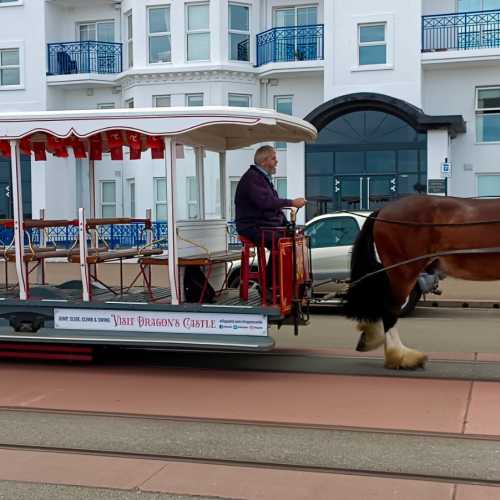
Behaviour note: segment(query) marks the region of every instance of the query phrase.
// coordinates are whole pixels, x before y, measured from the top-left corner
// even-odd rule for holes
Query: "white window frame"
[[[290,115],[293,115],[293,95],[274,95],[273,98],[273,102],[275,111],[279,112],[277,108],[278,108],[278,103],[279,99],[291,99],[292,110],[292,114]],[[275,150],[286,151],[287,148],[286,143],[287,142],[275,142]]]
[[[385,22],[380,23],[364,23],[358,24],[358,37],[357,41],[358,45],[358,66],[366,66],[383,65],[387,64],[387,40],[386,42],[387,34],[387,26]],[[385,49],[385,55],[386,63],[371,63],[362,65],[360,59],[360,49],[366,47],[378,47],[382,45]],[[368,42],[361,42],[361,36],[362,28],[375,27],[379,27],[383,27],[384,36],[383,40],[372,41]]]
[[[459,10],[459,0],[456,0],[455,5],[456,6],[455,11],[457,13],[467,12],[469,11],[465,11]],[[479,11],[483,11],[486,10],[484,6],[484,0],[481,0],[481,5],[482,3],[481,9],[480,7]]]
[[[228,4],[228,58],[230,61],[244,63],[250,63],[252,59],[251,40],[251,5],[246,3],[229,1]],[[231,34],[244,35],[248,35],[248,60],[231,59],[231,46],[229,42]],[[229,25],[230,20],[230,16],[229,14],[231,5],[246,7],[248,10],[248,31],[246,31],[231,29]]]
[[[193,62],[209,62],[211,59],[211,47],[210,40],[211,36],[210,23],[210,3],[205,1],[201,2],[189,2],[185,4],[185,54],[186,62],[190,63]],[[207,32],[209,36],[208,59],[189,59],[188,45],[189,35],[192,34],[202,34]],[[193,30],[189,31],[189,6],[201,6],[205,4],[208,8],[209,15],[208,20],[208,29]]]
[[[100,187],[100,207],[101,217],[104,217],[103,212],[103,208],[106,207],[110,206],[114,206],[115,210],[115,218],[117,214],[117,185],[116,180],[110,179],[103,179],[99,181]],[[103,188],[105,183],[111,183],[114,185],[115,201],[113,202],[105,202],[103,198],[104,190]]]
[[[171,95],[169,94],[164,94],[160,95],[153,95],[152,98],[152,106],[155,107],[171,107]],[[168,106],[159,106],[158,103],[158,99],[161,98],[168,98],[169,102]]]
[[[185,106],[190,107],[189,100],[190,97],[201,97],[202,103],[201,105],[203,106],[204,104],[204,94],[202,93],[188,93],[190,94],[185,94]]]
[[[500,173],[496,172],[480,172],[475,175],[475,196],[476,198],[485,199],[491,199],[500,198],[500,192],[498,196],[484,196],[480,197],[479,192],[479,177],[484,176],[493,176],[500,177]]]
[[[24,4],[24,0],[10,0],[12,1],[6,0],[8,1],[4,3],[0,3],[0,8],[5,7],[19,6]]]
[[[131,11],[127,12],[125,15],[125,20],[126,38],[127,56],[127,60],[128,68],[133,68],[133,15]]]
[[[475,127],[475,144],[485,145],[498,144],[500,143],[500,137],[498,141],[482,141],[478,140],[478,128],[477,126],[478,118],[487,114],[496,114],[500,115],[500,108],[479,108],[478,104],[479,96],[479,92],[482,90],[500,90],[500,86],[490,86],[486,87],[476,87],[475,92],[475,119],[474,123]]]
[[[128,205],[127,210],[130,217],[133,218],[136,216],[136,185],[135,178],[127,178],[127,197]],[[132,188],[133,185],[133,190]],[[133,197],[132,195],[133,192]]]
[[[352,38],[351,45],[353,47],[352,58],[354,62],[350,72],[367,71],[394,70],[394,16],[390,13],[381,14],[362,16],[353,16],[352,23],[353,28],[351,34]],[[360,25],[379,25],[385,24],[386,64],[377,64],[359,65],[359,41]],[[374,44],[381,44],[381,42],[374,42]]]
[[[170,4],[165,4],[161,5],[156,5],[148,6],[147,9],[146,21],[147,25],[147,60],[148,64],[154,65],[163,64],[172,64],[172,36],[171,31],[164,32],[150,33],[149,12],[153,10],[163,8],[167,8],[168,10],[170,30],[171,30],[172,13],[172,9]],[[170,48],[171,46],[170,61],[164,61],[150,62],[150,39],[153,37],[157,37],[159,36],[168,36],[170,39]]]
[[[157,198],[158,190],[158,184],[161,180],[166,182],[166,177],[153,177],[154,200],[154,220],[158,221],[158,205],[165,206],[165,212],[167,215],[167,196],[166,189],[162,190],[165,197],[164,201]],[[161,222],[166,222],[162,220]]]
[[[297,21],[298,23],[298,9],[309,8],[316,7],[316,22],[320,24],[319,15],[320,11],[318,3],[309,3],[311,4],[295,5],[283,5],[277,6],[273,8],[272,17],[273,27],[277,27],[277,12],[283,10],[294,10],[294,26],[298,26]]]
[[[196,176],[186,176],[186,194],[187,216],[187,220],[199,220],[200,216],[198,206],[199,206],[198,193],[198,189],[197,180]],[[194,211],[194,215],[190,215],[193,213]],[[194,193],[194,197],[192,196]]]
[[[115,103],[113,102],[110,102],[106,103],[98,103],[97,105],[97,109],[115,109],[116,107]]]
[[[235,93],[231,92],[227,94],[229,95],[228,96],[227,103],[228,101],[228,106],[230,106],[230,100],[232,96],[243,97],[247,97],[248,99],[248,106],[238,106],[241,107],[252,107],[252,94]]]
[[[95,25],[95,30],[96,42],[97,40],[97,32],[98,34],[97,26],[100,24],[113,24],[113,42],[116,42],[116,24],[114,19],[103,19],[105,20],[89,21],[82,21],[76,23],[76,39],[80,42],[80,27],[87,25]]]
[[[0,90],[17,90],[24,89],[24,53],[23,46],[22,42],[0,42],[0,51],[5,50],[18,50],[19,58],[19,65],[6,66],[3,68],[19,68],[19,84],[9,85],[1,85],[0,81]]]

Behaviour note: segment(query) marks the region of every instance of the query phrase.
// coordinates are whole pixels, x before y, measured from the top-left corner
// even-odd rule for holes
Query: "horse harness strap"
[[[486,247],[484,248],[451,250],[427,254],[396,263],[391,265],[366,274],[360,278],[350,283],[351,288],[367,278],[386,271],[408,264],[422,260],[439,257],[454,255],[466,255],[485,254],[500,253],[500,247]]]

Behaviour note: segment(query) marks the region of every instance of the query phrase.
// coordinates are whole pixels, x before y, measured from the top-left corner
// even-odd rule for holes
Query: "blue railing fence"
[[[122,72],[122,44],[113,42],[90,41],[53,43],[48,44],[48,75],[59,75],[85,73],[116,74]]]
[[[273,62],[305,61],[310,60],[320,60],[324,58],[324,24],[317,24],[315,25],[310,25],[287,27],[277,27],[258,34],[256,42],[257,46],[257,66]]]
[[[453,50],[463,50],[485,48],[495,48],[500,47],[500,10],[494,10],[448,14],[427,15],[422,17],[422,52]]]

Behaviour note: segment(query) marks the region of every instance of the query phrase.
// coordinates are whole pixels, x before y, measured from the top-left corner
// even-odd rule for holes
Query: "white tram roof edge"
[[[313,142],[318,134],[316,128],[307,121],[267,109],[220,106],[205,106],[201,107],[135,108],[96,110],[42,111],[36,112],[12,112],[0,113],[0,140],[16,140],[37,133],[45,133],[64,138],[74,135],[80,138],[85,138],[97,133],[113,130],[129,130],[147,135],[175,137],[175,141],[186,145],[199,146],[216,151],[233,150],[263,142]]]

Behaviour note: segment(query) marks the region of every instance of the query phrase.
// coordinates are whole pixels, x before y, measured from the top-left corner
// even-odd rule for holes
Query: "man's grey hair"
[[[274,153],[275,151],[274,147],[269,145],[265,145],[260,147],[256,150],[254,157],[254,163],[259,166],[262,162],[264,160]]]

